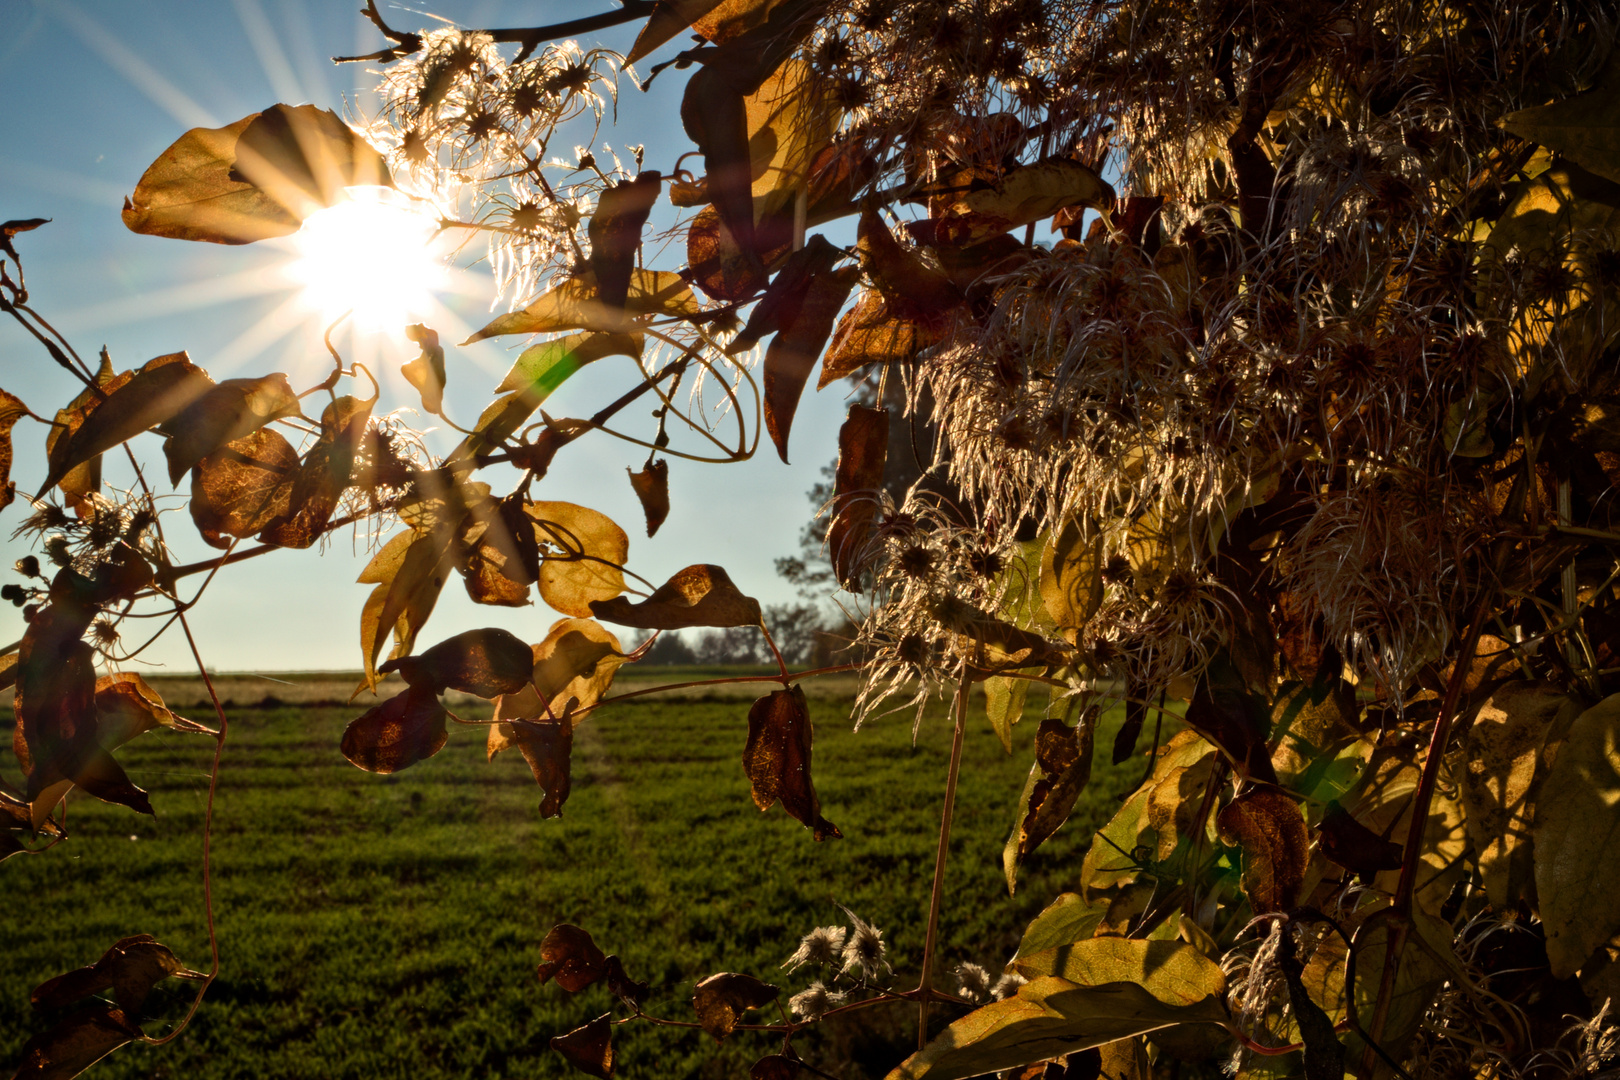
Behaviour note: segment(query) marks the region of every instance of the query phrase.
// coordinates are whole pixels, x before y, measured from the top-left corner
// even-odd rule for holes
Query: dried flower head
[[[797,949],[782,966],[794,971],[807,963],[820,967],[829,967],[838,962],[844,949],[846,934],[844,927],[827,926],[816,928],[802,938]]]
[[[989,995],[991,984],[989,972],[981,965],[971,962],[964,962],[958,965],[955,972],[960,995],[971,1001],[979,1001]]]
[[[892,967],[885,958],[886,946],[881,937],[881,930],[861,919],[847,908],[840,905],[851,921],[851,929],[842,950],[843,964],[839,974],[846,974],[857,969],[862,980],[871,980],[881,973],[892,973]]]
[[[819,980],[811,983],[807,988],[789,999],[789,1007],[794,1014],[807,1021],[815,1021],[846,1000],[847,996],[846,992],[831,990]]]

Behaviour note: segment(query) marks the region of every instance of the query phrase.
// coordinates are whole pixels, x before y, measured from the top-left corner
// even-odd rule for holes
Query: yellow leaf
[[[610,600],[625,591],[622,567],[628,556],[628,535],[606,515],[575,504],[563,502],[535,502],[524,509],[536,521],[541,542],[550,545],[551,553],[545,553],[540,569],[539,590],[544,601],[562,614],[585,618],[592,616],[591,602]]]
[[[626,329],[626,316],[690,316],[701,312],[701,304],[678,273],[637,268],[633,272],[623,313],[597,301],[596,276],[588,271],[568,279],[544,293],[521,311],[499,316],[461,344],[465,345],[496,336],[514,334],[552,333],[580,329],[619,333]]]

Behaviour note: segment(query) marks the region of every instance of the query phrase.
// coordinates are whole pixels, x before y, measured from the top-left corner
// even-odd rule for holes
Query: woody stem
[[[938,927],[954,805],[965,732],[965,716],[970,684],[967,666],[964,661],[953,703],[954,730],[936,860],[930,898],[921,974],[919,985],[918,1049],[924,1049],[928,1040],[927,1025],[932,986],[933,960],[937,943]]]

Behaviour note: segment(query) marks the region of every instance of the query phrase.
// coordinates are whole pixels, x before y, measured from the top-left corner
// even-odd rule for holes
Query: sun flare
[[[434,240],[438,232],[434,219],[413,209],[404,197],[383,188],[352,188],[348,200],[309,216],[293,239],[298,255],[287,272],[303,288],[303,302],[329,320],[351,311],[355,322],[366,329],[396,329],[427,311],[434,290],[445,285],[446,269],[443,254]]]

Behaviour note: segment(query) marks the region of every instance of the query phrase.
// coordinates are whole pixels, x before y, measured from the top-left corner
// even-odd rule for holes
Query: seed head
[[[819,1020],[825,1013],[845,1000],[848,996],[843,992],[831,990],[818,980],[812,983],[803,991],[789,999],[789,1006],[793,1013],[809,1021]]]
[[[782,966],[794,970],[807,963],[822,967],[829,967],[837,962],[844,948],[846,931],[843,927],[828,926],[816,928],[802,938],[797,949]]]
[[[870,979],[876,976],[881,968],[883,972],[892,973],[892,967],[885,959],[886,945],[881,939],[881,930],[859,918],[846,907],[841,906],[851,921],[852,929],[843,948],[843,966],[839,974],[848,973],[851,969],[858,968],[863,979]]]

